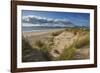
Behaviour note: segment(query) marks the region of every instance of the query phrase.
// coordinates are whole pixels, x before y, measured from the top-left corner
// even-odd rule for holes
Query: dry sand
[[[51,33],[64,30],[65,29],[51,29],[53,30],[41,31],[36,31],[26,32],[22,32],[22,33],[24,36],[25,37],[38,36],[44,35],[45,37],[45,34],[51,34]]]
[[[50,54],[54,57],[59,57],[62,52],[63,51],[65,46],[67,46],[67,47],[71,45],[75,40],[76,39],[77,39],[79,35],[78,34],[76,35],[72,33],[74,32],[68,32],[63,30],[65,29],[54,29],[56,30],[52,29],[54,30],[43,31],[33,32],[24,32],[22,33],[25,38],[27,38],[27,39],[32,46],[35,46],[35,42],[38,40],[40,40],[48,45],[50,41],[49,40],[53,37],[54,37],[53,42],[54,40],[54,43],[52,47],[53,48],[49,48],[51,49]],[[84,56],[85,54],[85,57],[82,57],[82,58],[87,59],[89,56],[89,48],[85,48],[87,49],[81,49],[83,50],[78,49],[76,52],[77,57],[76,55],[77,58],[75,59],[80,59],[81,57],[78,56]],[[53,32],[58,32],[59,31],[63,31],[60,35],[56,36],[55,37],[51,35]],[[57,52],[59,53],[55,53],[55,50],[59,51]]]

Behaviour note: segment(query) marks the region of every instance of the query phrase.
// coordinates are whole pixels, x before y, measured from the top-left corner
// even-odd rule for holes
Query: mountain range
[[[28,16],[23,16],[22,19],[22,26],[25,27],[30,27],[34,26],[39,27],[75,27],[76,25],[70,21],[66,19],[56,19],[43,17],[32,15],[26,15]]]

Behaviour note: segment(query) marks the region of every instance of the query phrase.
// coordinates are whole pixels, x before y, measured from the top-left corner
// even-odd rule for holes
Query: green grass
[[[22,39],[22,62],[29,62],[42,61],[50,61],[51,59],[51,57],[47,50],[49,49],[44,48],[44,44],[43,43],[39,41],[37,42],[39,47],[43,47],[41,49],[33,48],[29,43],[27,40],[27,38],[26,40],[23,36]]]
[[[29,48],[30,49],[33,47],[28,43],[27,38],[26,40],[23,36],[22,43],[22,51],[24,51]]]
[[[79,34],[78,35],[78,39],[75,40],[75,45],[74,43],[75,47],[76,48],[80,48],[85,46],[89,46],[90,42],[90,36],[89,29],[85,28],[87,29],[83,28],[78,29],[80,28],[73,28],[71,29],[66,29],[66,31],[74,32],[72,33],[75,35]],[[83,37],[83,38],[82,39],[82,37]]]
[[[43,48],[45,44],[39,40],[38,39],[35,43],[35,45],[39,48]]]
[[[40,40],[39,40],[35,42],[35,45],[39,47],[37,49],[43,52],[44,54],[44,56],[46,59],[51,61],[52,59],[51,60],[52,57],[49,53],[51,48],[50,47],[52,46],[49,45],[48,47],[47,44],[43,42]]]
[[[80,48],[81,49],[83,47],[88,46],[89,48],[90,40],[89,32],[87,31],[80,30],[76,32],[80,33],[79,34],[78,38],[68,47],[65,46],[65,47],[60,56],[56,58],[52,58],[52,59],[57,61],[62,60],[71,60],[75,59],[75,54],[76,50]],[[83,34],[84,32],[85,36]],[[82,39],[82,37],[83,37],[83,38]]]
[[[72,45],[68,47],[65,46],[65,47],[60,56],[58,57],[52,57],[51,59],[55,61],[64,60],[73,60],[75,55],[75,52],[76,48]]]
[[[66,48],[66,45],[65,47],[61,55],[60,54],[59,60],[70,60],[74,59],[75,53],[75,47],[72,45]]]
[[[50,48],[49,49],[49,45],[48,47],[47,44],[39,40],[35,42],[35,45],[39,48],[37,49],[41,50],[45,52],[48,52]]]
[[[85,46],[89,46],[90,42],[90,38],[88,33],[86,36],[84,36],[83,40],[80,36],[77,40],[75,46],[76,48],[80,48]]]
[[[56,31],[58,32],[54,32],[53,31],[52,36],[56,36],[60,35],[63,31]]]

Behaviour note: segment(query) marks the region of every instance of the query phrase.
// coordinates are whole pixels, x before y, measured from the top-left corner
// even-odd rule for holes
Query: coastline
[[[45,30],[41,31],[43,30],[35,31],[30,31],[24,32],[26,31],[22,32],[22,35],[24,35],[24,37],[29,36],[27,37],[32,36],[36,36],[48,34],[55,32],[62,31],[66,29],[48,29],[50,30]]]

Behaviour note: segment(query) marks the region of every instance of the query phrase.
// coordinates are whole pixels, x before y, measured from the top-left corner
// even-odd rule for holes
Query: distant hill
[[[75,27],[76,25],[70,21],[69,21],[65,19],[54,19],[41,17],[36,16],[32,16],[28,15],[30,16],[23,16],[22,19],[22,23],[23,25],[21,26],[25,27],[32,26],[45,27]]]

